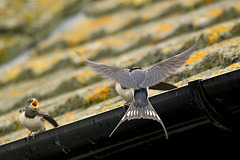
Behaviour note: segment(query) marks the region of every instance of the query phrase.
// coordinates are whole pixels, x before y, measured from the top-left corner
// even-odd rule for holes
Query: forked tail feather
[[[165,133],[166,139],[168,139],[168,134],[166,128],[164,124],[153,107],[148,99],[147,98],[148,104],[148,105],[144,107],[135,107],[132,102],[130,106],[120,121],[114,129],[109,136],[110,138],[112,135],[116,130],[124,121],[129,120],[127,121],[134,119],[139,119],[141,118],[146,119],[150,119],[158,121],[162,126]]]

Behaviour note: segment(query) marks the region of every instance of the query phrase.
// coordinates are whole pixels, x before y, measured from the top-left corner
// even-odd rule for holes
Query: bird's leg
[[[39,134],[41,131],[39,130],[35,132],[34,132],[32,136],[34,140],[35,136],[35,135]]]
[[[125,113],[128,109],[131,103],[132,102],[126,102],[123,106],[123,108],[125,111]]]
[[[34,132],[32,135],[33,139],[34,139],[36,134],[38,133]]]
[[[27,140],[28,142],[30,137],[30,136],[32,133],[32,131],[31,131],[26,138]]]

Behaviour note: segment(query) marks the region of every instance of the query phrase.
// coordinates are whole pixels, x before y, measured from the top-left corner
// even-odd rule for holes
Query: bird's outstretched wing
[[[178,68],[183,65],[185,61],[186,61],[196,48],[197,47],[197,43],[192,46],[192,47],[181,53],[172,57],[162,61],[156,64],[152,67],[146,71],[146,77],[142,84],[140,86],[141,88],[145,88],[151,86],[153,86],[158,83],[164,78],[177,71]]]
[[[128,88],[138,89],[137,83],[132,79],[129,72],[125,71],[125,70],[115,66],[112,66],[99,63],[88,60],[85,59],[85,63],[92,68],[99,74],[104,78],[106,78],[114,81],[120,83],[123,87]]]
[[[50,123],[55,127],[59,126],[58,125],[58,124],[49,114],[45,112],[39,111],[39,115],[40,115],[46,120]]]

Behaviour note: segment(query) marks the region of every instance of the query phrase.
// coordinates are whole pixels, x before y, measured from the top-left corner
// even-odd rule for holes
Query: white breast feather
[[[42,130],[43,132],[45,127],[43,118],[40,116],[36,116],[33,118],[29,118],[25,117],[25,112],[22,112],[19,117],[19,119],[20,123],[31,131],[33,132],[40,131],[42,132]]]
[[[122,89],[122,88],[119,83],[116,83],[116,84],[115,88],[117,92],[124,100],[124,101],[129,102],[131,102],[133,99],[133,89]]]

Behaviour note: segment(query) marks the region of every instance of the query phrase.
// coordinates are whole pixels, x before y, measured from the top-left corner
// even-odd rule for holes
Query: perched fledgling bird
[[[104,78],[110,79],[120,84],[124,88],[131,88],[132,96],[133,94],[133,99],[128,109],[120,121],[112,132],[109,136],[109,138],[120,125],[122,123],[127,120],[138,119],[142,118],[145,119],[152,119],[158,121],[162,126],[164,130],[167,140],[168,138],[168,134],[166,129],[162,121],[157,113],[151,104],[148,98],[148,88],[157,84],[164,78],[177,71],[178,68],[183,65],[185,61],[186,61],[196,48],[198,44],[194,44],[191,48],[179,54],[167,59],[157,63],[152,67],[146,71],[143,71],[140,67],[136,67],[130,72],[115,66],[112,66],[94,62],[89,60],[85,59],[85,63],[92,68]],[[128,97],[125,97],[126,101],[128,101],[132,98]]]
[[[55,127],[59,126],[58,125],[58,123],[48,114],[44,112],[38,110],[38,102],[36,98],[29,98],[26,103],[26,108],[20,110],[19,120],[21,124],[27,128],[30,132],[27,137],[27,141],[32,133],[32,132],[36,132],[35,133],[33,136],[36,134],[37,134],[46,130],[45,127],[44,120],[46,120],[50,123]]]
[[[127,88],[123,87],[120,83],[116,83],[115,88],[118,94],[123,98],[126,103],[125,102],[124,107],[127,106],[128,106],[129,103],[132,102],[133,98],[133,96],[131,88]],[[165,82],[161,82],[153,86],[150,86],[149,89],[158,90],[168,90],[172,89],[177,88],[177,87],[171,84]],[[140,68],[138,67],[134,67],[130,69],[126,68],[125,71],[130,72],[132,72],[134,70]]]

